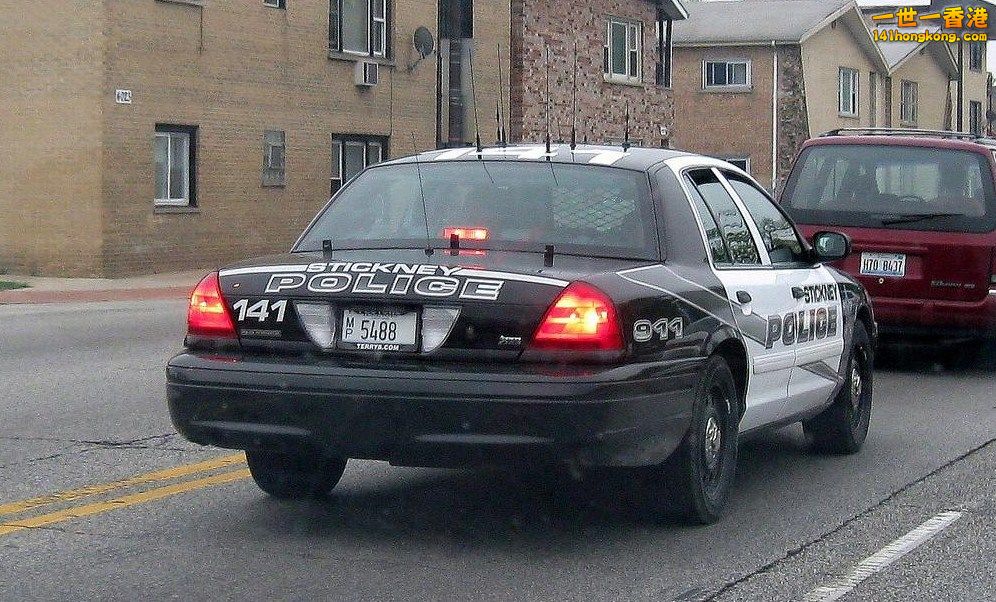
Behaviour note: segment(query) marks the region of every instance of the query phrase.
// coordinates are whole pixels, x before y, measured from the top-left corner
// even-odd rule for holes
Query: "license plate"
[[[860,271],[862,275],[874,276],[901,277],[905,276],[906,266],[906,255],[893,253],[876,253],[867,252],[862,253]]]
[[[339,343],[339,348],[376,351],[417,351],[418,312],[410,311],[401,312],[382,310],[356,310],[344,309],[342,319]]]

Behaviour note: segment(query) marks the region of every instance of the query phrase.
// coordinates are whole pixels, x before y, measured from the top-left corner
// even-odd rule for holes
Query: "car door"
[[[713,270],[723,284],[734,314],[737,328],[743,335],[750,367],[746,400],[746,410],[740,428],[746,430],[772,423],[784,416],[790,377],[795,364],[794,346],[786,343],[781,336],[768,337],[768,317],[791,313],[796,304],[789,287],[784,286],[781,275],[771,268],[766,252],[759,245],[752,221],[735,199],[729,185],[712,166],[686,170],[683,175],[683,182],[698,216],[708,243]]]
[[[761,239],[761,245],[770,260],[772,273],[781,298],[786,290],[792,295],[791,312],[768,316],[768,337],[773,338],[780,333],[783,345],[795,349],[795,362],[789,381],[784,419],[820,406],[827,402],[841,381],[840,368],[844,347],[841,300],[836,279],[826,267],[814,264],[806,257],[801,237],[785,214],[762,189],[747,177],[732,171],[720,171],[722,176],[747,213]]]

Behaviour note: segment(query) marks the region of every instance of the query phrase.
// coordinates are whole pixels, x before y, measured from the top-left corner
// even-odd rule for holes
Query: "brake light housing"
[[[443,230],[443,239],[449,241],[454,234],[462,241],[486,241],[489,236],[489,232],[487,228],[481,227],[445,227]]]
[[[203,278],[190,295],[187,318],[187,330],[188,342],[191,337],[215,339],[234,340],[238,338],[232,317],[222,294],[218,272],[212,272]]]
[[[586,282],[576,281],[567,286],[547,310],[532,338],[531,348],[548,351],[622,351],[624,347],[621,326],[614,303],[603,291]]]

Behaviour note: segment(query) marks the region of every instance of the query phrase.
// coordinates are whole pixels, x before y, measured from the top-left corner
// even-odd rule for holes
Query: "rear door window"
[[[726,189],[711,169],[702,169],[689,172],[688,177],[706,204],[726,243],[733,265],[740,266],[758,266],[762,263],[756,244],[743,216]]]
[[[855,144],[849,145],[836,144],[809,147],[803,152],[787,183],[781,202],[793,218],[799,223],[865,227],[896,227],[905,229],[976,232],[988,232],[996,226],[995,194],[989,163],[985,155],[961,150],[902,146]]]
[[[767,195],[748,179],[736,173],[723,171],[723,175],[728,181],[747,209],[755,223],[773,264],[796,264],[804,262],[803,245],[792,223]]]

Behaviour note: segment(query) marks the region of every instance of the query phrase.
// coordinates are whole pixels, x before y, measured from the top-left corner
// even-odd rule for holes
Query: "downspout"
[[[778,67],[779,69],[776,42],[772,39],[771,46],[773,55],[772,100],[772,128],[771,151],[771,193],[775,193],[777,178],[778,132]]]

